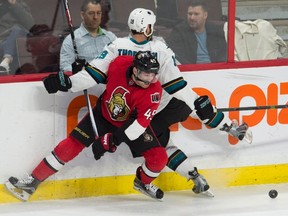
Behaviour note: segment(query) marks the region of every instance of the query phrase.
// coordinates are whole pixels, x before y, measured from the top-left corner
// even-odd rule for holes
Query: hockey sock
[[[75,139],[71,137],[68,137],[59,143],[52,152],[39,163],[37,167],[33,170],[32,175],[37,179],[41,181],[43,181],[61,169],[65,164],[66,163],[76,157],[85,147],[85,146]]]
[[[171,147],[167,147],[166,150],[168,155],[168,159],[167,166],[174,171],[176,171],[176,170],[180,164],[184,162],[187,158],[186,154],[181,150],[179,149],[175,146],[169,146]]]
[[[179,149],[175,146],[171,146],[167,148],[166,149],[169,156],[167,166],[171,169],[178,173],[182,176],[187,177],[185,178],[190,179],[191,177],[189,174],[190,171],[194,169],[193,162],[192,164],[191,158],[188,158],[184,152]]]
[[[163,147],[157,147],[150,149],[143,154],[145,161],[142,165],[142,166],[137,169],[137,176],[144,184],[148,184],[152,182],[160,173],[163,168],[164,168],[166,164],[168,159],[166,151]]]
[[[145,184],[150,184],[159,174],[160,173],[156,173],[150,172],[148,169],[148,174],[147,172],[146,174],[147,170],[146,166],[145,166],[146,170],[146,172],[143,169],[143,164],[144,166],[145,164],[146,163],[142,164],[142,166],[138,167],[136,173],[137,178],[141,180],[140,181],[144,183]]]

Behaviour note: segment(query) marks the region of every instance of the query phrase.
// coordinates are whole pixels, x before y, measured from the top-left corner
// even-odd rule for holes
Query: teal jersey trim
[[[167,166],[171,169],[175,171],[180,164],[185,160],[187,159],[187,156],[180,150],[178,150],[172,154],[168,159],[168,161]]]
[[[176,79],[171,81],[170,82],[163,85],[162,86],[165,91],[170,94],[173,94],[178,91],[184,88],[187,84],[187,82],[182,78],[184,77],[180,77]]]
[[[107,82],[107,77],[103,72],[96,68],[95,68],[88,64],[89,65],[85,66],[85,69],[94,80],[99,84],[99,83],[106,84]]]
[[[216,128],[220,123],[223,119],[224,118],[224,114],[221,112],[217,112],[214,118],[210,121],[206,123],[207,126],[211,128]]]

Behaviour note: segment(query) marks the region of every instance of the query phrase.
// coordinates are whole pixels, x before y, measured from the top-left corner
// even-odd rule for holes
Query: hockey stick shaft
[[[72,21],[68,4],[68,0],[64,0],[64,6],[66,18],[70,32],[71,37],[74,50],[76,56],[76,60],[78,57],[78,52],[75,39],[74,31]]]
[[[99,137],[98,132],[94,116],[93,111],[89,97],[88,91],[85,88],[84,92],[84,96],[85,96],[86,103],[88,110],[92,126],[95,136],[98,137],[98,135]]]
[[[77,60],[78,58],[78,52],[75,39],[74,31],[72,21],[68,4],[68,0],[64,0],[64,7],[67,21],[69,28],[72,41],[73,47],[76,57]],[[88,109],[88,111],[90,118],[93,130],[96,137],[98,137],[98,132],[94,116],[93,111],[89,97],[89,95],[87,89],[86,89],[82,92],[84,92],[84,96],[86,101],[86,105]]]
[[[257,110],[275,109],[288,108],[288,104],[284,104],[286,105],[277,105],[263,106],[259,106],[243,107],[239,107],[223,108],[217,108],[217,110],[223,112],[240,111]]]

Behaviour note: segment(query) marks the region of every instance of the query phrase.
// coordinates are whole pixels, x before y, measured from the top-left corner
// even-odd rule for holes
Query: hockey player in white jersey
[[[196,193],[207,193],[209,186],[204,177],[197,172],[197,168],[193,166],[192,159],[187,157],[185,153],[170,143],[166,146],[169,139],[170,132],[168,127],[175,123],[184,121],[192,113],[196,114],[201,121],[210,128],[217,128],[222,131],[226,132],[239,140],[244,140],[250,144],[252,141],[252,133],[245,122],[239,126],[236,120],[231,121],[214,107],[207,96],[198,96],[183,78],[176,64],[174,53],[165,43],[152,37],[156,18],[153,11],[141,8],[137,8],[130,13],[128,20],[128,25],[131,31],[131,36],[124,38],[118,38],[110,44],[105,47],[101,55],[100,55],[86,66],[85,69],[77,73],[73,78],[73,84],[77,81],[80,89],[84,82],[84,86],[91,85],[95,85],[95,80],[105,74],[111,61],[120,55],[133,55],[140,50],[150,50],[157,58],[161,66],[159,72],[159,80],[164,90],[158,113],[152,121],[151,124],[161,142],[166,148],[169,156],[169,160],[167,166],[181,175],[193,180],[194,184],[193,191]]]
[[[193,191],[198,194],[203,193],[213,196],[209,189],[209,185],[204,177],[198,173],[197,168],[193,166],[192,158],[188,158],[185,153],[170,142],[170,133],[169,128],[172,124],[186,120],[189,115],[197,116],[204,124],[211,128],[216,128],[227,133],[240,140],[244,140],[251,144],[252,140],[252,133],[248,129],[248,125],[244,123],[240,125],[234,121],[232,122],[214,107],[207,96],[200,96],[196,94],[184,79],[176,64],[174,53],[165,43],[152,37],[156,18],[153,11],[141,8],[137,8],[131,12],[128,20],[128,24],[131,31],[131,36],[124,38],[118,38],[104,48],[103,53],[91,62],[85,65],[84,69],[70,77],[74,91],[80,91],[91,87],[104,80],[110,63],[118,56],[123,55],[134,55],[139,51],[149,50],[156,56],[160,66],[158,79],[163,87],[163,92],[160,106],[157,113],[154,117],[150,124],[154,131],[162,146],[166,147],[169,159],[168,160],[167,166],[181,175],[194,182]]]

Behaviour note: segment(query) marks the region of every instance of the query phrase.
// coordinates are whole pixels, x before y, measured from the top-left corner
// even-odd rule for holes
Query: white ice
[[[141,194],[128,195],[106,196],[87,198],[63,200],[43,201],[38,201],[22,203],[0,204],[0,216],[49,216],[53,215],[60,216],[93,216],[140,216],[145,215],[154,216],[166,215],[177,216],[253,216],[288,216],[288,209],[287,205],[288,195],[288,184],[276,184],[274,185],[265,185],[247,186],[223,188],[213,188],[215,198],[210,198],[199,195],[195,195],[192,191],[184,191],[166,192],[163,202],[153,200]],[[270,189],[275,189],[279,192],[277,198],[272,199],[267,195]]]

